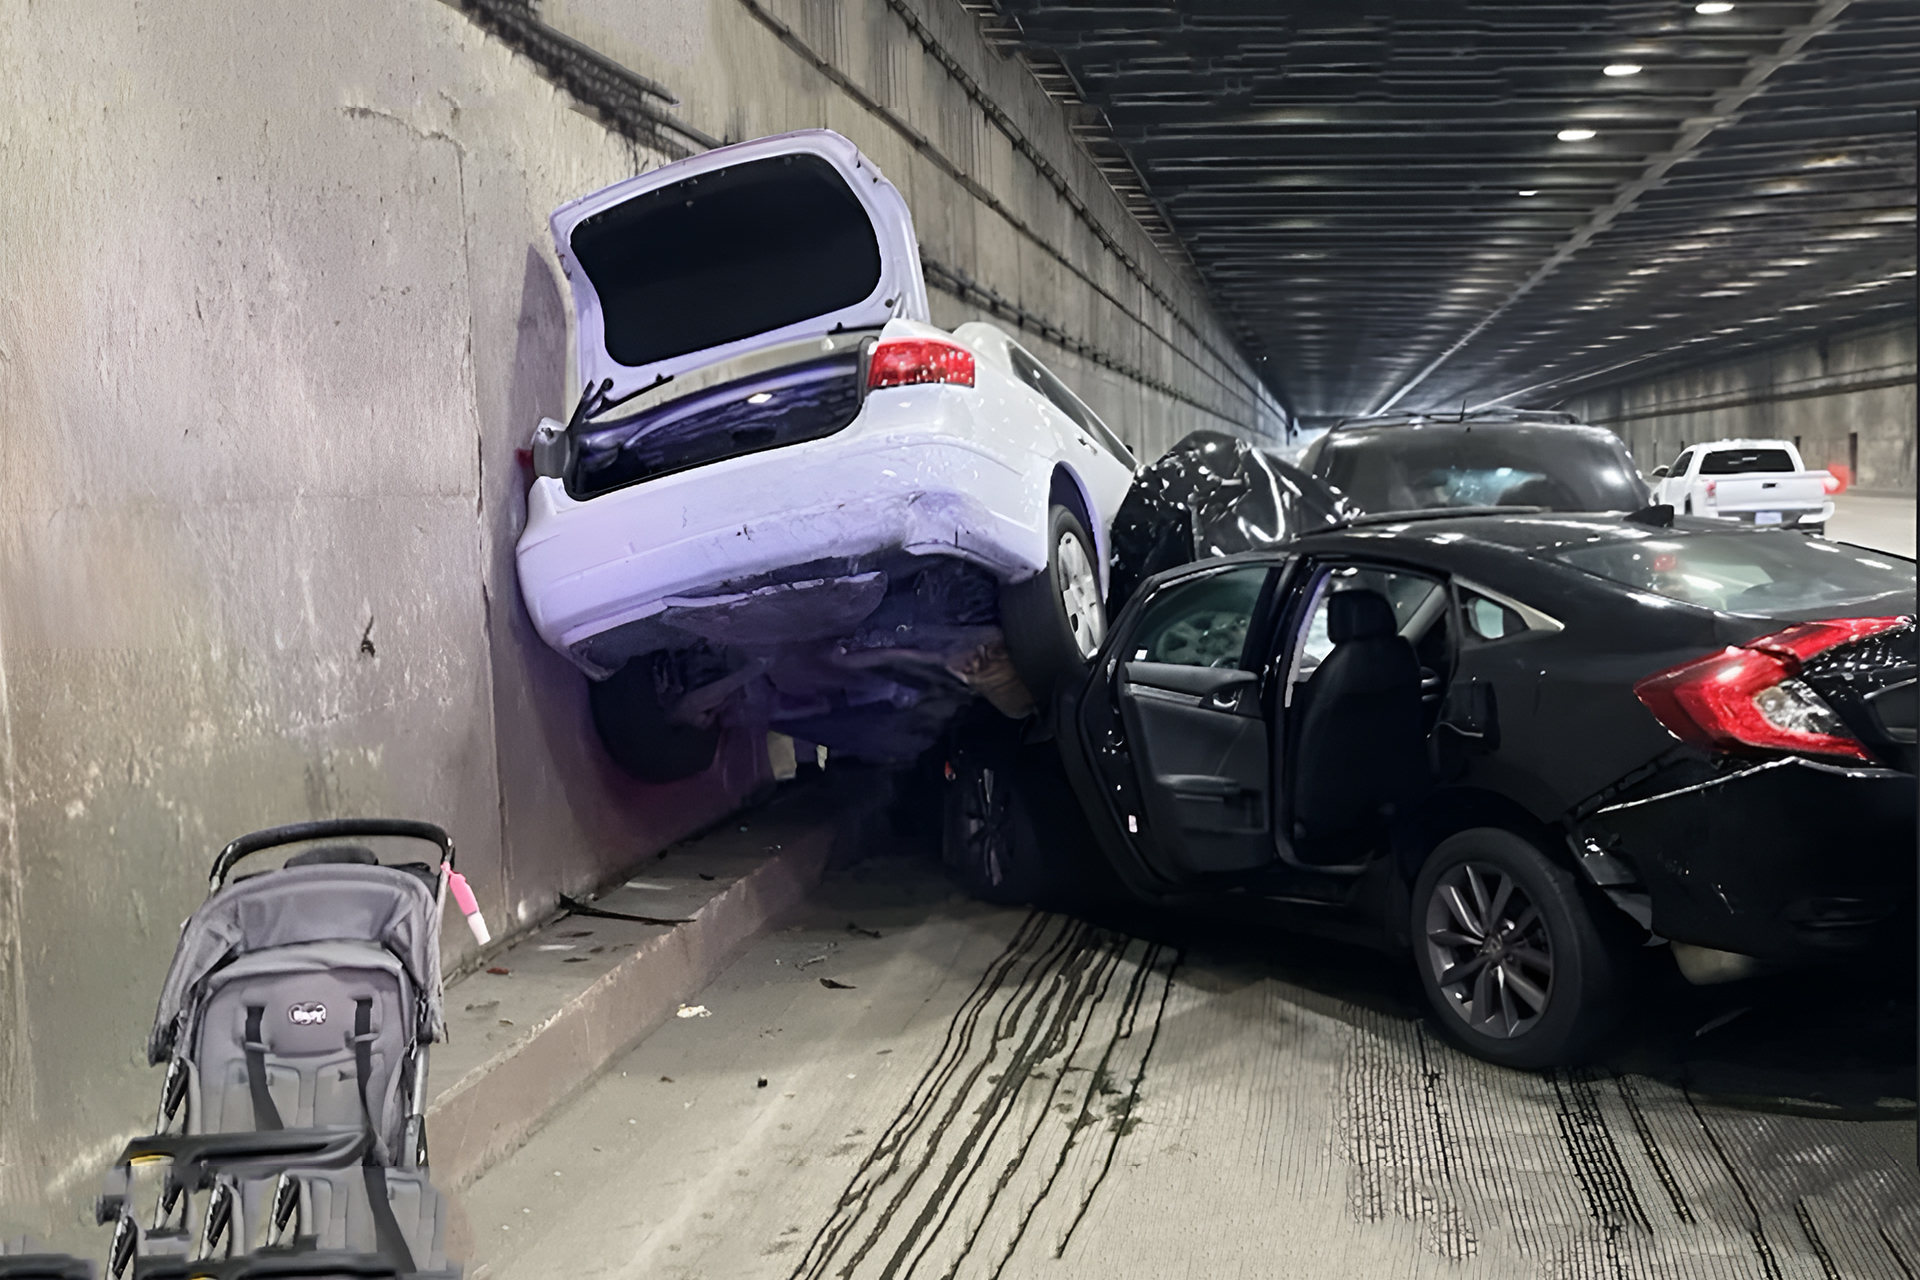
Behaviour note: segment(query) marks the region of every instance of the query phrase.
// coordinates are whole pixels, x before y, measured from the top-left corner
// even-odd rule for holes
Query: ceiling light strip
[[[1672,149],[1655,156],[1640,176],[1619,191],[1614,200],[1596,213],[1518,287],[1506,299],[1366,416],[1385,413],[1434,373],[1601,232],[1631,208],[1666,175],[1672,166],[1696,149],[1725,120],[1758,91],[1771,74],[1797,57],[1807,42],[1824,31],[1848,8],[1852,0],[1827,0],[1804,25],[1790,30],[1777,51],[1750,61],[1748,72],[1739,83],[1715,98],[1708,114],[1685,125]]]

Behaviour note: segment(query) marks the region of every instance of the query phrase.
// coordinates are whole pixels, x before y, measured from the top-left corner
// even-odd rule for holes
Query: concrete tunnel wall
[[[536,420],[571,405],[571,316],[544,223],[553,206],[670,158],[615,134],[459,10],[441,3],[236,6],[191,0],[156,11],[127,0],[59,7],[0,0],[0,677],[0,1219],[87,1250],[98,1244],[81,1214],[117,1144],[149,1124],[159,1080],[141,1050],[179,922],[200,902],[212,853],[244,830],[308,818],[385,812],[444,823],[499,935],[725,814],[768,781],[763,744],[738,737],[707,777],[646,788],[616,774],[593,741],[581,677],[537,640],[520,605],[511,562],[528,480],[516,457]],[[576,0],[549,5],[548,20],[681,94],[680,118],[730,140],[822,124],[850,135],[908,195],[929,261],[938,323],[999,315],[1147,457],[1199,425],[1271,436],[1283,422],[1183,268],[1162,258],[1073,143],[1065,119],[1022,69],[991,54],[952,0],[660,0],[645,6]],[[458,923],[446,933],[449,963],[471,957]]]
[[[1821,338],[1582,395],[1559,406],[1622,436],[1643,472],[1674,461],[1685,446],[1723,438],[1783,439],[1796,442],[1808,468],[1849,467],[1854,485],[1865,492],[1912,496],[1915,491],[1915,326],[1911,320],[1833,333]]]

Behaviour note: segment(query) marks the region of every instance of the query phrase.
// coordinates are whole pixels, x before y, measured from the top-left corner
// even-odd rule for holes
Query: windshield
[[[1554,552],[1558,559],[1586,572],[1647,592],[1722,612],[1770,615],[1842,607],[1901,592],[1911,599],[1915,591],[1915,568],[1911,561],[1788,531],[1714,532],[1661,535],[1651,533],[1640,539]],[[1912,611],[1910,599],[1902,610]]]
[[[1367,512],[1512,505],[1538,506],[1561,511],[1626,511],[1643,506],[1648,496],[1621,443],[1603,430],[1544,427],[1444,427],[1339,430],[1328,436],[1313,469]]]

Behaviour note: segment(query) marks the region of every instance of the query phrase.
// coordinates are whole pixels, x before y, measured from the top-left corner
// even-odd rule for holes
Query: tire
[[[1691,516],[1693,513],[1693,508],[1690,496],[1689,497],[1683,500],[1683,505],[1682,514]]]
[[[1502,829],[1476,827],[1444,839],[1422,866],[1411,892],[1410,934],[1421,984],[1437,1020],[1452,1039],[1474,1055],[1511,1068],[1537,1068],[1578,1063],[1611,1031],[1619,1013],[1616,992],[1620,976],[1615,954],[1588,911],[1571,874],[1550,861],[1528,840]],[[1489,957],[1485,939],[1507,938]],[[1455,981],[1442,981],[1449,974],[1469,966]]]
[[[1044,705],[1061,679],[1083,672],[1106,634],[1106,612],[1100,593],[1096,544],[1077,514],[1057,503],[1049,508],[1047,543],[1050,558],[1046,569],[1025,581],[1004,586],[1000,594],[1001,620],[1012,662],[1038,704]]]
[[[717,727],[706,728],[669,721],[661,700],[662,685],[670,677],[670,655],[657,651],[629,661],[609,679],[589,684],[589,704],[595,729],[610,758],[625,773],[643,782],[662,783],[678,781],[705,772],[713,764],[721,734]]]
[[[942,766],[941,858],[962,887],[972,896],[1003,905],[1029,904],[1046,895],[1048,882],[1028,788],[1020,784],[1028,763],[1019,744],[1017,727],[1001,717],[967,716],[955,725]]]

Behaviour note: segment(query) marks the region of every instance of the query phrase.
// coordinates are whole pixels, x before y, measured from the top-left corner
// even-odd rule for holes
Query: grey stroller
[[[110,1277],[248,1275],[377,1274],[458,1276],[444,1256],[445,1204],[428,1179],[424,1119],[428,1045],[444,1038],[439,947],[441,905],[454,862],[453,844],[442,828],[416,820],[350,819],[297,824],[251,833],[230,843],[214,861],[208,898],[183,927],[148,1044],[149,1063],[167,1066],[155,1134],[129,1143],[108,1176],[97,1216],[115,1228],[107,1269]],[[324,843],[288,858],[282,868],[226,879],[241,858],[275,847],[357,837],[408,837],[438,845],[440,862],[385,865],[359,844]],[[135,1192],[152,1191],[151,1225],[141,1225]]]

